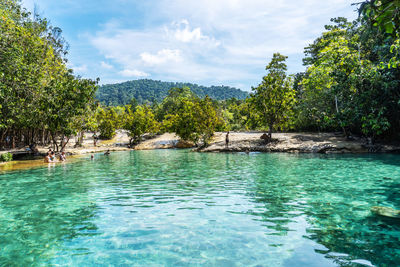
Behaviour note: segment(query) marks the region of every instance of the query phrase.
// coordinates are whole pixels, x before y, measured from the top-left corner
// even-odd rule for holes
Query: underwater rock
[[[398,210],[388,207],[378,206],[375,206],[371,207],[371,212],[378,215],[386,217],[395,218],[396,218],[400,219],[400,210]]]

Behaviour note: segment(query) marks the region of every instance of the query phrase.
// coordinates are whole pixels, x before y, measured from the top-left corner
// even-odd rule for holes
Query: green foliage
[[[133,143],[137,143],[141,141],[141,136],[146,133],[155,134],[159,129],[159,123],[155,119],[155,117],[151,109],[147,104],[142,106],[138,106],[134,109],[130,106],[126,106],[126,111],[125,120],[123,128],[128,131],[130,137],[132,138],[130,142],[132,146]]]
[[[366,1],[360,4],[359,13],[362,20],[368,24],[377,27],[380,31],[385,33],[390,36],[394,40],[391,45],[390,54],[391,52],[391,59],[387,62],[381,62],[381,67],[394,68],[398,67],[400,64],[400,59],[399,55],[400,51],[400,41],[399,37],[400,31],[400,1],[386,0],[369,0],[371,1]]]
[[[250,97],[252,109],[259,117],[259,121],[263,126],[267,126],[269,130],[269,137],[271,140],[273,128],[288,128],[289,126],[293,106],[295,102],[295,92],[292,87],[291,78],[286,75],[287,66],[286,66],[285,61],[287,57],[275,52],[270,63],[265,67],[268,72],[263,78],[262,82],[258,87],[251,89],[255,92]]]
[[[292,76],[286,74],[285,56],[276,53],[266,68],[267,74],[250,95],[238,89],[222,86],[205,87],[194,84],[164,82],[145,79],[103,86],[97,92],[97,97],[103,104],[116,107],[99,106],[95,101],[97,81],[76,77],[66,65],[67,46],[59,28],[50,26],[47,20],[34,14],[33,18],[16,0],[2,0],[0,4],[0,126],[1,146],[27,145],[39,141],[44,145],[51,141],[58,147],[57,141],[71,135],[91,131],[100,131],[100,138],[111,139],[119,128],[128,130],[132,142],[139,142],[143,134],[164,131],[176,132],[182,139],[207,144],[215,131],[228,130],[268,129],[270,138],[273,130],[281,129],[312,130],[334,131],[341,130],[347,135],[355,133],[374,138],[400,136],[400,72],[399,68],[400,38],[400,1],[378,0],[366,1],[360,5],[360,18],[352,23],[343,18],[334,18],[331,25],[325,26],[325,32],[306,48],[303,62],[307,70]]]
[[[179,111],[177,110],[180,108],[181,102],[185,99],[192,99],[196,98],[196,96],[188,87],[184,87],[180,88],[174,87],[169,90],[167,95],[162,102],[160,106],[158,106],[156,112],[156,116],[157,120],[162,121],[163,121],[166,115],[169,114],[174,114]]]
[[[97,110],[96,115],[97,123],[97,127],[100,132],[100,136],[99,137],[103,139],[112,139],[115,135],[116,130],[121,126],[121,123],[123,112],[120,107],[116,108],[110,107],[104,107],[106,108],[99,107]]]
[[[373,26],[377,26],[389,34],[395,34],[400,32],[400,1],[396,0],[369,0],[361,3],[359,10],[360,14],[364,20],[368,20],[369,24],[372,24]]]
[[[385,132],[385,131],[389,129],[390,125],[387,118],[384,115],[384,107],[383,110],[381,110],[375,113],[370,113],[365,116],[361,117],[362,123],[362,131],[365,135],[373,137],[378,136]]]
[[[0,1],[0,136],[12,135],[13,143],[32,142],[43,140],[45,136],[51,136],[54,144],[58,147],[56,138],[76,133],[82,117],[86,116],[90,107],[93,103],[95,94],[97,81],[82,79],[73,75],[71,70],[67,68],[65,58],[67,45],[61,35],[61,29],[49,25],[48,21],[35,14],[32,20],[29,13],[20,6],[19,1]],[[21,133],[17,139],[14,133],[17,131]]]
[[[12,155],[12,154],[8,152],[9,153],[4,153],[0,155],[0,161],[5,162],[12,161],[13,156]]]
[[[312,44],[305,49],[306,55],[304,62],[308,65],[307,72],[296,82],[298,102],[295,108],[296,112],[296,128],[306,129],[335,130],[341,129],[345,135],[350,135],[350,132],[361,134],[374,138],[387,134],[397,134],[400,125],[398,120],[400,99],[398,89],[400,82],[398,69],[382,68],[382,65],[387,65],[392,59],[391,46],[397,42],[366,23],[367,19],[360,24],[356,23],[348,23],[344,18],[332,19],[335,25],[326,26],[327,31]]]
[[[172,88],[163,103],[163,109],[166,113],[164,117],[163,126],[166,131],[175,132],[181,139],[194,142],[197,145],[201,140],[204,146],[208,144],[216,129],[222,129],[224,126],[222,121],[214,107],[212,100],[208,97],[201,99],[197,97],[187,88]]]
[[[240,99],[245,99],[249,95],[245,92],[238,89],[226,86],[215,86],[207,87],[189,83],[183,83],[165,82],[146,79],[138,79],[140,80],[128,81],[123,83],[104,85],[100,87],[97,93],[97,97],[102,104],[116,106],[130,104],[131,99],[135,98],[139,104],[161,102],[167,96],[170,89],[173,88],[181,88],[188,87],[196,95],[201,98],[205,97],[207,95],[213,99],[220,100],[228,99],[234,97]]]

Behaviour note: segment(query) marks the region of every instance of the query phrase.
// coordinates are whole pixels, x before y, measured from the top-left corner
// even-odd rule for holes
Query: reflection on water
[[[95,160],[85,159],[76,163],[23,171],[15,171],[0,175],[0,266],[54,265],[71,266],[147,265],[158,266],[351,266],[361,265],[396,266],[400,259],[400,222],[374,216],[370,212],[370,207],[378,205],[400,208],[400,176],[399,155],[339,155],[335,156],[274,154],[205,154],[174,150],[116,152],[108,156],[96,155]]]

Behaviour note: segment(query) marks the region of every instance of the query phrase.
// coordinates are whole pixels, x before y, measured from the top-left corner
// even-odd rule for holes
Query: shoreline
[[[225,145],[226,132],[216,132],[209,145],[203,148],[197,148],[192,144],[185,142],[179,141],[179,139],[175,134],[167,133],[142,142],[133,149],[138,150],[164,149],[175,148],[191,148],[195,151],[200,152],[257,152],[274,153],[278,152],[285,153],[320,153],[324,154],[335,153],[352,153],[356,154],[363,153],[400,153],[400,146],[386,144],[366,145],[364,141],[360,138],[356,138],[353,140],[348,140],[340,134],[330,133],[274,133],[272,137],[274,141],[267,143],[260,138],[263,132],[230,132],[229,137],[229,146]]]
[[[0,162],[0,175],[5,172],[31,169],[45,167],[52,167],[60,165],[71,164],[77,162],[90,154],[98,154],[107,151],[108,149],[101,149],[96,151],[88,150],[90,152],[83,153],[71,154],[68,156],[66,161],[58,161],[49,163],[45,162],[42,156],[36,156],[32,159],[14,160],[7,162]],[[112,152],[127,151],[132,149],[109,149]]]
[[[100,141],[97,147],[93,147],[93,141],[89,138],[86,139],[82,147],[74,148],[71,143],[65,150],[68,156],[73,161],[87,154],[100,153],[110,150],[112,152],[119,151],[142,150],[169,149],[175,149],[188,148],[195,152],[230,153],[236,153],[241,152],[248,153],[253,152],[276,153],[306,153],[335,154],[386,153],[400,153],[400,146],[385,144],[379,144],[372,146],[368,146],[361,139],[347,140],[339,134],[331,133],[275,133],[272,135],[274,142],[266,143],[260,138],[263,132],[230,132],[229,137],[229,146],[225,145],[226,132],[216,132],[211,141],[209,146],[202,148],[196,148],[192,143],[179,140],[179,137],[172,133],[165,133],[143,141],[133,148],[128,148],[129,138],[124,131],[119,131],[113,139],[109,140]],[[46,166],[49,164],[43,162],[43,158],[32,158],[34,159],[15,160],[8,162],[0,162],[0,172],[12,170],[27,169],[37,167]],[[28,155],[28,152],[22,149],[6,151],[0,151],[0,154],[9,152]],[[45,155],[49,147],[38,147],[40,156]]]

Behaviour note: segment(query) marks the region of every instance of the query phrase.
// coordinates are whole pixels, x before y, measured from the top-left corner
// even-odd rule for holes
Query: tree
[[[212,101],[207,95],[206,97],[195,102],[195,116],[197,124],[196,127],[197,127],[196,132],[200,137],[202,141],[204,146],[208,145],[214,133],[217,129],[221,130],[224,128],[224,124],[213,105]]]
[[[96,118],[98,123],[98,128],[100,132],[100,138],[107,139],[111,139],[115,136],[115,132],[120,126],[120,119],[117,112],[115,108],[111,107],[105,108],[99,107],[97,110]]]
[[[400,1],[396,0],[368,0],[360,3],[359,12],[363,19],[369,20],[370,24],[374,26],[377,26],[389,34],[398,34],[400,31]]]
[[[76,78],[67,72],[65,75],[59,76],[57,81],[49,86],[47,96],[51,99],[45,99],[43,106],[47,109],[43,111],[44,119],[52,138],[57,151],[59,150],[59,145],[57,144],[56,137],[59,136],[61,137],[60,145],[62,151],[68,142],[64,142],[64,136],[69,140],[69,136],[77,133],[82,124],[81,117],[88,115],[90,106],[93,104],[97,81]]]
[[[204,145],[207,145],[213,135],[214,131],[218,128],[223,128],[223,122],[214,106],[214,104],[210,98],[206,96],[204,99],[200,99],[191,92],[189,88],[186,87],[182,88],[172,88],[162,104],[162,108],[164,113],[163,128],[167,131],[176,133],[182,140],[191,141],[197,145],[200,140],[202,141]]]
[[[133,110],[131,106],[128,105],[126,108],[125,123],[124,121],[123,128],[127,130],[130,137],[130,145],[137,143],[141,141],[141,136],[146,133],[154,134],[158,131],[159,127],[158,123],[155,119],[154,115],[150,107],[147,105],[138,106]]]
[[[130,104],[130,101],[133,97],[137,100],[138,104],[143,104],[147,102],[154,103],[155,101],[160,102],[167,96],[171,88],[179,88],[188,87],[194,94],[203,99],[207,94],[211,99],[220,100],[227,99],[233,97],[240,99],[245,99],[248,95],[248,93],[240,90],[239,89],[226,86],[213,86],[207,87],[189,83],[162,82],[148,79],[140,79],[138,80],[128,81],[123,83],[111,84],[100,86],[96,96],[102,104],[116,106]]]
[[[184,87],[180,88],[174,87],[169,90],[167,95],[162,102],[161,105],[157,111],[157,112],[156,116],[158,120],[162,121],[167,114],[173,114],[177,112],[180,106],[182,101],[185,99],[191,100],[196,98],[196,95],[191,91],[189,87]]]
[[[359,12],[360,19],[368,24],[378,28],[381,31],[385,33],[390,36],[393,40],[390,47],[391,57],[389,61],[385,64],[381,64],[383,67],[394,68],[398,67],[400,64],[400,1],[386,0],[371,0],[360,3]]]
[[[364,135],[373,139],[390,131],[394,133],[399,126],[398,118],[399,112],[399,70],[380,67],[390,61],[390,45],[391,39],[376,29],[367,24],[349,23],[343,18],[331,19],[337,25],[329,25],[325,27],[328,31],[323,33],[315,42],[305,49],[307,58],[303,61],[309,66],[302,79],[298,84],[301,88],[301,94],[298,94],[297,117],[297,126],[301,125],[324,130],[342,130],[346,136],[350,136],[350,132]]]
[[[88,114],[89,106],[94,102],[94,94],[97,88],[97,81],[89,80],[74,76],[72,70],[68,69],[66,65],[67,44],[61,35],[61,29],[50,26],[47,20],[41,18],[36,14],[31,18],[30,13],[21,7],[20,1],[14,0],[0,1],[0,145],[5,146],[6,136],[11,137],[11,142],[6,145],[14,147],[40,142],[44,145],[52,142],[58,148],[57,141],[61,138],[61,149],[64,145],[64,137],[76,132],[80,128],[79,119]]]
[[[260,123],[263,125],[268,127],[268,136],[271,141],[272,138],[272,131],[278,127],[287,127],[292,113],[292,109],[295,102],[295,92],[292,88],[291,83],[291,78],[286,75],[287,66],[286,66],[285,61],[287,57],[275,52],[272,59],[266,67],[267,75],[263,77],[263,80],[259,86],[255,88],[252,88],[253,92],[250,97],[253,110],[259,115]]]

